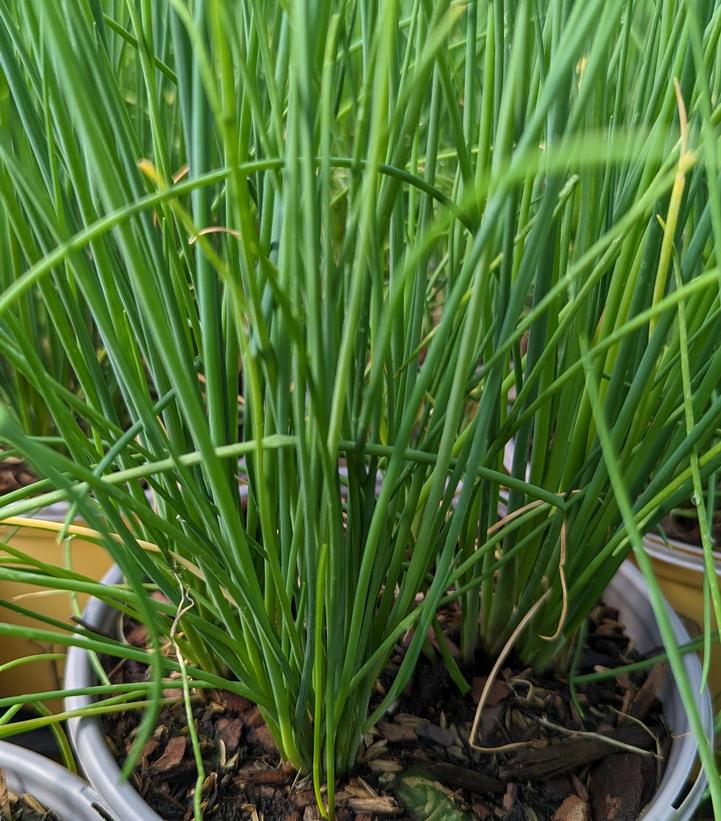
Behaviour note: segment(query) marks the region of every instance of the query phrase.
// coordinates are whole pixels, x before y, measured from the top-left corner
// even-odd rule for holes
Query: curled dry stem
[[[205,780],[205,769],[203,763],[202,753],[192,710],[190,687],[185,660],[177,640],[177,635],[181,620],[185,614],[194,607],[194,601],[188,594],[179,576],[175,575],[181,593],[181,597],[169,634],[180,669],[182,684],[183,700],[185,708],[187,724],[195,761],[197,776],[193,798],[194,816],[197,821],[202,821],[202,791]]]
[[[565,572],[565,565],[567,553],[566,534],[566,523],[565,519],[561,526],[560,543],[559,572],[562,594],[562,606],[559,621],[556,629],[551,636],[542,635],[539,637],[545,641],[555,641],[561,634],[566,619],[568,608],[568,597],[567,582]]]
[[[573,737],[584,737],[596,739],[625,751],[644,756],[658,758],[660,757],[658,753],[635,746],[613,738],[598,732],[571,729],[555,723],[543,718],[539,718],[539,723],[548,728]],[[650,735],[656,740],[653,734]],[[644,726],[647,731],[649,730]]]
[[[471,748],[482,753],[493,753],[498,752],[500,748],[494,747],[480,747],[475,742],[483,710],[494,682],[502,666],[517,640],[525,628],[549,597],[552,591],[550,587],[528,611],[519,623],[500,652],[483,688],[476,710],[468,742]],[[522,746],[526,746],[528,742],[523,742]]]

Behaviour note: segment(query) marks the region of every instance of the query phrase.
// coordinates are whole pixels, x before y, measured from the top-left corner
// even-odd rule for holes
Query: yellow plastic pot
[[[644,541],[647,552],[652,559],[654,570],[664,595],[676,612],[682,617],[692,638],[702,633],[704,603],[703,584],[704,573],[703,552],[701,548],[674,540],[668,540],[668,545],[656,534],[646,534]],[[709,684],[716,709],[721,709],[721,642],[713,642],[709,676]],[[721,554],[716,558],[716,574],[721,579]]]
[[[4,566],[12,566],[5,545],[41,561],[59,566],[68,566],[67,559],[69,553],[71,569],[99,581],[113,563],[103,546],[76,534],[64,543],[57,542],[62,521],[37,520],[11,520],[12,524],[0,522],[0,555]],[[27,693],[55,690],[62,686],[64,668],[62,660],[38,660],[0,671],[0,696],[5,697]],[[60,621],[70,622],[73,610],[70,592],[46,591],[35,585],[0,580],[0,599],[15,602],[27,609]],[[63,651],[60,645],[42,644],[15,637],[3,637],[0,641],[0,666],[19,658],[44,653]],[[54,629],[27,616],[21,615],[6,607],[0,606],[0,621],[18,625]],[[91,533],[78,524],[72,528],[73,534]],[[60,709],[61,701],[45,705],[53,709]],[[78,596],[80,608],[84,607],[87,596]],[[20,521],[31,523],[17,526]]]

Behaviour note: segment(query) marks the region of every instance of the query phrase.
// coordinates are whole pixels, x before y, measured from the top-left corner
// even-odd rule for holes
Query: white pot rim
[[[41,755],[8,742],[0,741],[0,769],[4,770],[9,790],[17,794],[29,794],[42,804],[45,809],[52,811],[63,819],[71,819],[79,821],[102,821],[102,819],[113,819],[112,815],[93,789],[77,776],[55,762]]]
[[[689,821],[701,799],[708,780],[701,768],[690,790],[686,793],[687,783],[693,778],[697,757],[697,746],[689,727],[688,720],[675,682],[669,676],[661,696],[664,707],[664,715],[674,735],[662,783],[640,817],[651,821]],[[90,782],[105,801],[124,821],[162,821],[129,783],[120,780],[120,769],[106,742],[100,721],[96,718],[73,718],[68,721],[68,731],[79,762]],[[628,560],[621,567],[604,594],[604,601],[620,611],[620,617],[641,653],[652,651],[662,643],[647,591],[645,578]],[[83,688],[92,683],[95,674],[86,650],[72,647],[67,656],[65,689]],[[116,617],[108,606],[96,599],[90,599],[84,614],[84,623],[107,631]],[[713,743],[714,728],[713,709],[708,685],[699,696],[698,704],[706,737]],[[684,664],[692,686],[698,693],[701,689],[701,664],[695,653],[686,653]],[[667,611],[677,643],[684,644],[690,640],[688,633],[678,617],[667,604]],[[65,703],[67,711],[81,709],[92,703],[89,696],[68,697]],[[114,566],[103,581],[110,584],[120,583],[122,577],[118,568]]]

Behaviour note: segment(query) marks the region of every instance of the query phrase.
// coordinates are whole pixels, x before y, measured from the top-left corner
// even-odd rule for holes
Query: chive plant
[[[257,702],[286,762],[313,774],[319,805],[333,816],[333,785],[354,763],[368,731],[405,689],[441,606],[461,601],[463,661],[480,649],[499,655],[531,611],[515,650],[536,669],[567,666],[581,624],[632,547],[649,579],[649,591],[705,765],[713,775],[713,759],[658,590],[639,544],[639,529],[654,525],[663,507],[699,490],[721,461],[716,429],[719,375],[721,205],[718,160],[721,4],[671,0],[434,2],[427,0],[287,0],[194,0],[0,0],[0,58],[6,90],[0,153],[6,244],[20,263],[0,296],[0,341],[6,369],[43,396],[61,442],[44,442],[12,406],[0,414],[0,438],[25,455],[52,487],[40,500],[69,499],[121,567],[127,583],[111,588],[10,551],[0,574],[61,590],[92,593],[150,626],[147,652],[83,630],[59,641],[148,662],[151,680],[125,689],[100,680],[96,712],[135,703],[146,708],[129,770],[157,719],[163,689],[223,687]],[[29,298],[51,317],[82,402],[37,352],[16,318]],[[373,689],[399,639],[413,635],[399,670],[380,700]],[[32,487],[4,500],[0,517],[18,524],[38,500]],[[87,332],[91,320],[112,375],[102,372]],[[710,573],[709,600],[721,615],[721,596]],[[177,661],[160,651],[168,636],[176,643]],[[121,409],[109,400],[109,379],[118,387]],[[711,778],[712,797],[721,811],[720,782]],[[502,454],[513,443],[513,462],[505,471]],[[51,624],[24,632],[47,638]],[[461,689],[464,673],[446,658]]]
[[[80,314],[76,315],[76,331],[68,322],[66,313],[59,306],[63,300],[72,311],[73,293],[55,294],[50,283],[43,285],[45,297],[36,292],[27,294],[4,320],[0,335],[0,395],[4,404],[11,407],[25,429],[37,436],[50,436],[56,431],[45,399],[35,380],[27,380],[23,374],[30,362],[38,364],[63,393],[77,395],[79,386],[74,364],[81,379],[89,369],[96,368],[99,377],[102,373],[102,354],[99,341],[93,332],[92,326]],[[13,184],[5,176],[1,183],[7,194],[0,220],[0,252],[3,262],[1,280],[3,289],[10,286],[32,262],[40,258],[54,246],[54,241],[41,235],[35,236],[26,227],[27,218],[13,193]],[[6,95],[3,104],[1,138],[7,151],[13,146],[13,127],[19,123]],[[23,150],[19,149],[14,160],[22,166],[24,162]],[[104,385],[112,384],[107,372],[97,382]],[[18,360],[23,360],[23,367],[16,367]],[[12,336],[4,331],[12,326]],[[62,339],[63,333],[67,335],[64,345]],[[25,141],[21,135],[20,146]]]
[[[36,436],[49,436],[55,433],[55,423],[47,403],[47,388],[63,394],[64,403],[71,409],[84,405],[84,397],[89,398],[101,417],[113,422],[119,432],[124,421],[117,415],[123,408],[115,400],[115,386],[96,330],[76,289],[63,286],[57,276],[52,276],[22,297],[4,317],[0,335],[0,396],[5,406],[11,408],[25,430]],[[2,84],[3,92],[0,102],[0,138],[4,160],[0,172],[0,185],[4,190],[3,208],[0,217],[0,252],[3,261],[0,285],[5,290],[31,265],[57,246],[58,236],[42,215],[53,213],[65,232],[75,233],[83,224],[64,190],[58,157],[50,153],[42,168],[34,168],[42,174],[42,199],[33,201],[28,192],[16,188],[13,180],[35,165],[35,151],[42,141],[48,143],[51,126],[48,109],[38,108],[30,122],[24,120],[9,91],[13,68],[3,60]],[[17,32],[3,29],[1,49],[5,55],[11,53]],[[45,99],[48,92],[46,78],[39,74],[38,99]]]

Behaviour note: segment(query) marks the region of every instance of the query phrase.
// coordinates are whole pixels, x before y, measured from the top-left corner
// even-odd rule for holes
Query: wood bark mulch
[[[437,658],[422,658],[414,680],[395,707],[364,739],[354,771],[336,787],[337,821],[432,818],[457,821],[633,821],[653,795],[662,776],[671,738],[657,696],[667,674],[666,666],[578,686],[574,702],[567,681],[559,676],[534,674],[513,658],[494,682],[482,716],[478,745],[499,750],[479,752],[467,740],[480,693],[490,669],[490,660],[478,653],[473,665],[463,670],[473,688],[463,697]],[[315,821],[320,818],[309,778],[282,765],[276,746],[257,706],[237,695],[216,692],[199,695],[193,708],[207,774],[201,795],[206,819],[263,821]],[[182,704],[167,706],[133,776],[134,786],[161,817],[168,820],[191,819],[196,772]],[[622,665],[638,658],[615,611],[600,604],[590,616],[587,642],[578,672]],[[109,744],[121,762],[130,748],[140,717],[132,712],[103,717]],[[112,682],[139,681],[148,670],[137,662],[106,662]],[[456,654],[458,612],[452,610],[441,615],[449,651]],[[387,669],[376,685],[379,700],[401,661],[405,647],[400,643]],[[125,625],[128,639],[142,647],[145,638],[143,626]]]
[[[672,512],[661,520],[661,527],[666,538],[675,540],[699,547],[702,547],[700,530],[697,515],[679,515]],[[711,523],[711,532],[714,549],[721,549],[721,511],[716,511]]]
[[[10,457],[6,456],[3,458],[2,451],[0,451],[0,496],[31,484],[36,480],[27,464],[17,457]]]

